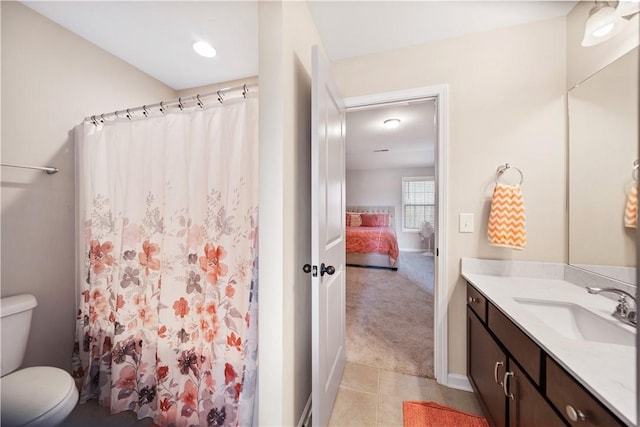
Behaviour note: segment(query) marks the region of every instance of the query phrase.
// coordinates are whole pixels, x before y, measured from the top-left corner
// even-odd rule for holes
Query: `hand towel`
[[[624,226],[630,228],[637,228],[637,219],[638,197],[638,188],[637,183],[634,182],[628,194],[624,217]]]
[[[511,248],[521,250],[525,248],[527,238],[526,234],[525,211],[522,191],[520,185],[508,185],[497,183],[494,190],[491,203],[491,208],[488,226],[488,239],[491,245]]]

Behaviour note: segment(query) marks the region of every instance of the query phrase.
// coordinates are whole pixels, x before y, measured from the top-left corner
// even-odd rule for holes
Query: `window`
[[[420,231],[423,221],[428,221],[435,227],[435,177],[402,177],[402,198],[403,220],[403,231]]]

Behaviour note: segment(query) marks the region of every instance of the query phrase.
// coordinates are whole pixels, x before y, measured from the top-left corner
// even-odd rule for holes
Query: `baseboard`
[[[426,251],[424,249],[408,248],[399,248],[399,251],[402,252],[422,252]]]
[[[452,388],[472,392],[473,390],[467,376],[458,374],[453,374],[449,373],[447,377],[447,382],[446,386]]]
[[[302,413],[299,421],[297,425],[297,427],[310,427],[311,425],[311,420],[312,412],[311,414],[312,404],[311,395],[310,393],[308,400]]]

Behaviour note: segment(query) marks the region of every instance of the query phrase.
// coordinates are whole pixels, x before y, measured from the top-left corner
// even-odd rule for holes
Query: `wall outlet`
[[[459,233],[474,233],[474,213],[459,213]]]

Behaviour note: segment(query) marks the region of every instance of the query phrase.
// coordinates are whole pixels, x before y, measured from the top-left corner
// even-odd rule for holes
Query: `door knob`
[[[313,278],[314,277],[317,277],[317,266],[312,266],[309,264],[305,264],[303,267],[303,271],[306,273],[312,273]]]
[[[320,275],[323,276],[324,276],[325,273],[329,275],[333,275],[335,273],[335,269],[332,265],[326,266],[323,262],[320,267]]]

